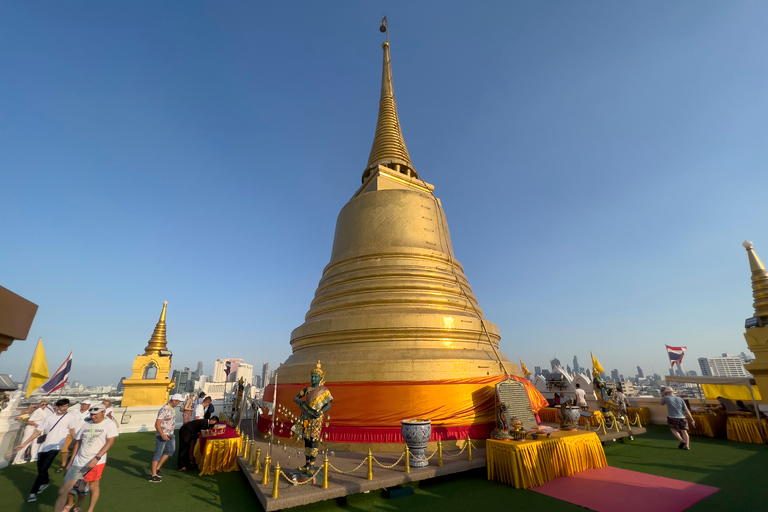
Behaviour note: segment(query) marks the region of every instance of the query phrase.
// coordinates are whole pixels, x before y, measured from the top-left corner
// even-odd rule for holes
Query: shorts
[[[100,480],[106,463],[96,465],[92,470],[88,471],[85,466],[71,466],[64,477],[64,481],[77,480],[83,479],[86,482],[92,482]],[[83,474],[84,470],[88,472],[84,476]]]
[[[170,434],[167,441],[163,440],[159,434],[156,434],[156,446],[152,461],[160,461],[164,451],[168,457],[172,456],[175,451],[175,438],[174,434]]]
[[[684,431],[688,431],[688,426],[686,418],[676,418],[668,417],[667,420],[668,424],[672,429]]]

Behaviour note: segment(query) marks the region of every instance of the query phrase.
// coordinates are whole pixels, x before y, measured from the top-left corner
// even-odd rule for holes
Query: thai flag
[[[224,371],[226,376],[229,377],[231,369],[231,361],[226,361]]]
[[[665,345],[670,361],[672,367],[676,362],[680,366],[685,352],[687,349],[687,347],[674,347]]]
[[[40,386],[39,390],[45,391],[47,396],[55,391],[62,388],[68,380],[68,378],[71,368],[73,351],[69,355],[66,359],[53,375],[44,383]]]

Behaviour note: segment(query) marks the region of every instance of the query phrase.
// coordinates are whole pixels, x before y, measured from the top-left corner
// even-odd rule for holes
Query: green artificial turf
[[[714,510],[764,510],[768,501],[768,479],[765,470],[768,459],[768,446],[730,442],[726,440],[693,437],[691,451],[678,450],[676,442],[666,427],[650,425],[647,434],[636,437],[634,441],[610,443],[604,447],[608,461],[611,466],[718,487],[722,490],[689,508],[691,512]],[[201,477],[194,473],[177,473],[174,457],[167,463],[163,483],[147,483],[148,469],[154,447],[154,433],[122,434],[111,451],[101,484],[102,492],[97,509],[111,512],[164,510],[173,511],[218,512],[260,511],[262,507],[241,472],[225,473]],[[530,491],[520,490],[486,479],[485,468],[412,484],[416,494],[398,499],[387,499],[380,490],[295,508],[291,512],[318,512],[335,510],[376,511],[420,510],[440,512],[502,506],[511,509],[555,509],[566,512],[586,509]],[[36,474],[35,463],[0,469],[0,492],[3,497],[3,511],[51,511],[63,475],[51,472],[52,486],[40,495],[37,502],[26,504],[26,498]]]

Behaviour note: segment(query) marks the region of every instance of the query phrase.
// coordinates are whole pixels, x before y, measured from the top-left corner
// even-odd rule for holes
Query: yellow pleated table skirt
[[[651,423],[651,418],[650,409],[647,407],[627,407],[627,413],[629,420],[634,422],[636,418],[636,415],[639,415],[640,419],[642,425],[647,425]]]
[[[606,466],[607,462],[601,443],[596,433],[579,431],[571,432],[562,431],[553,434],[551,438],[535,441],[508,441],[486,440],[486,450],[488,479],[503,482],[518,488],[537,487],[552,479]]]
[[[724,412],[718,412],[692,412],[692,416],[695,422],[695,426],[689,423],[689,434],[692,435],[712,437],[723,437],[726,431],[726,416]]]
[[[757,422],[757,418],[753,417],[727,416],[727,439],[742,442],[762,444],[764,442],[760,434]],[[768,433],[768,420],[762,419],[763,430]]]
[[[209,475],[220,472],[229,472],[239,470],[238,463],[238,455],[242,447],[242,440],[239,436],[233,438],[214,440],[207,440],[203,449],[204,453],[201,453],[199,440],[195,445],[193,453],[195,461],[200,469],[200,476]]]

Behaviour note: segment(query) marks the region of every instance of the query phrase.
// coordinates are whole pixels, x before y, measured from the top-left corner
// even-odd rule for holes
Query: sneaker
[[[33,502],[37,501],[37,497],[36,494],[30,494],[27,500],[27,502]]]
[[[686,446],[685,442],[680,442],[678,448],[680,449],[684,449]]]
[[[147,480],[151,483],[158,483],[162,481],[162,479],[158,476],[152,476]]]
[[[160,470],[159,469],[156,471],[156,475],[162,478],[162,474]]]
[[[40,488],[37,493],[38,494],[42,493],[49,485],[50,484],[42,484]]]

